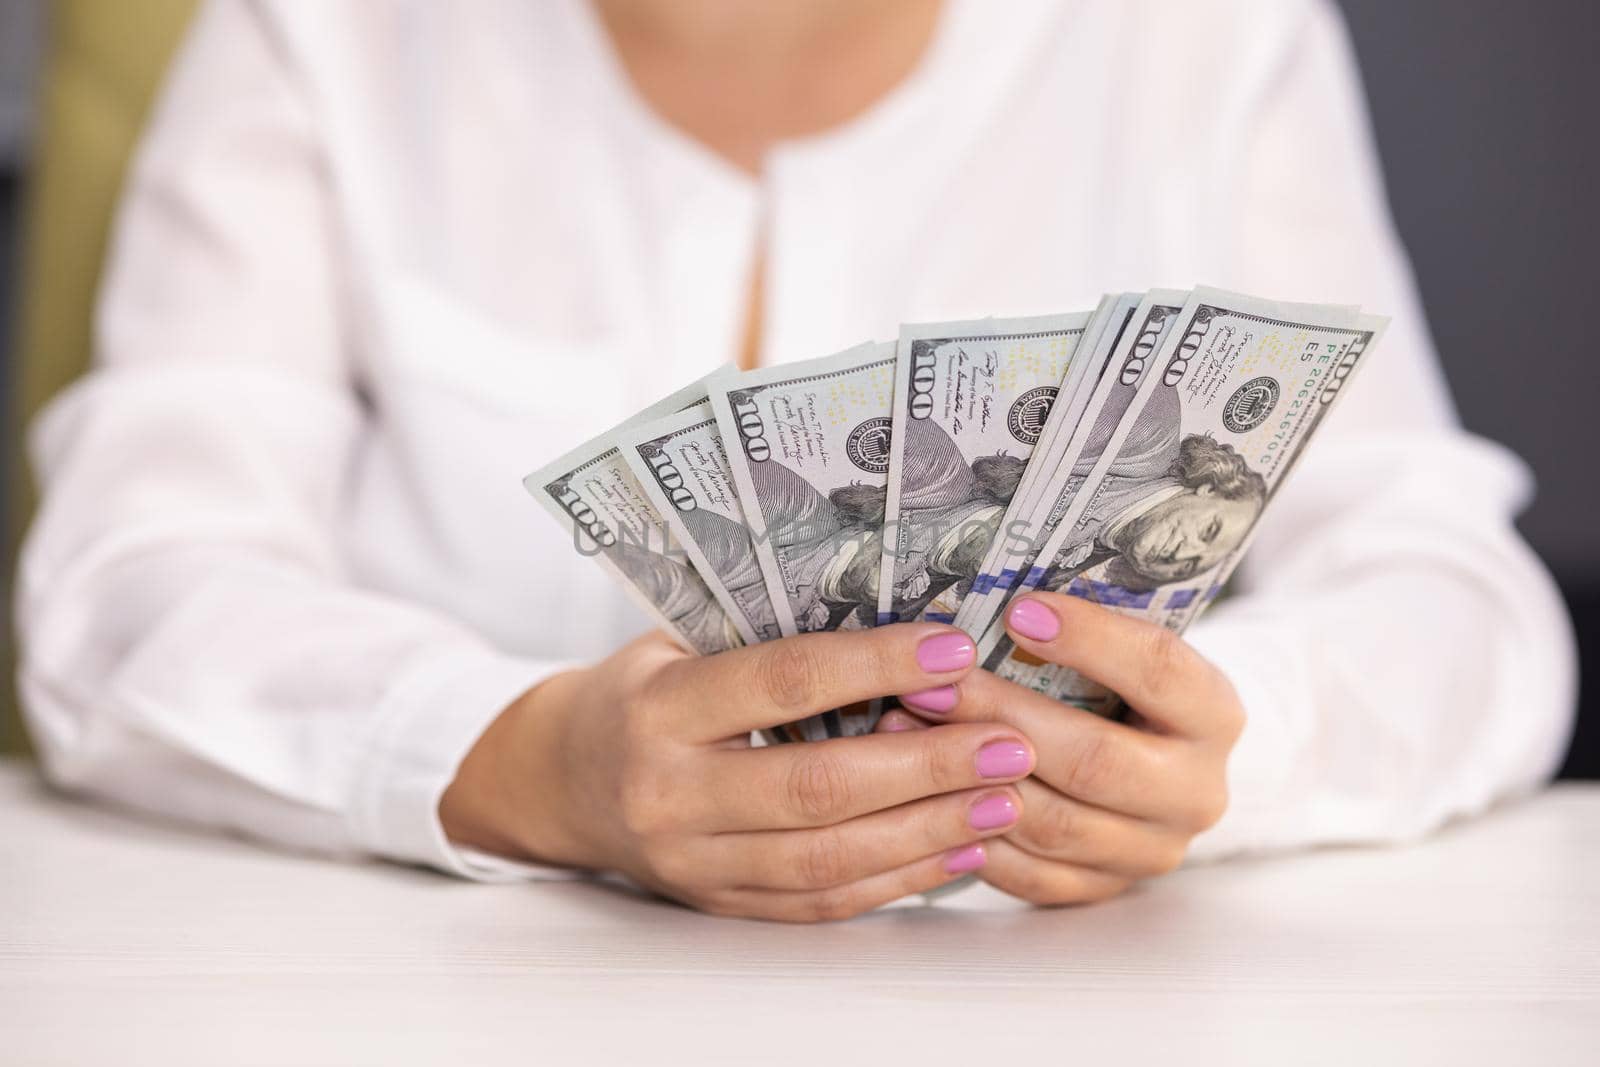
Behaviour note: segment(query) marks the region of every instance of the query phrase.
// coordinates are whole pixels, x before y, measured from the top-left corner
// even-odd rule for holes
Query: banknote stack
[[[803,633],[925,619],[952,623],[976,637],[983,666],[1019,684],[1106,715],[1117,711],[1116,697],[1085,678],[1014,649],[1003,628],[1004,608],[1019,592],[1040,588],[1079,596],[1180,632],[1216,597],[1243,554],[1264,509],[1375,345],[1387,322],[1351,306],[1283,303],[1207,288],[1107,295],[1093,312],[902,326],[897,341],[869,342],[823,358],[746,372],[725,368],[681,390],[525,479],[527,488],[672,636],[701,655]],[[870,732],[880,707],[861,704],[767,732],[768,741],[812,740]]]

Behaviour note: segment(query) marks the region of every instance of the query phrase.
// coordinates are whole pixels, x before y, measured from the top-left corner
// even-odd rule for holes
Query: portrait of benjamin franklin
[[[1109,584],[1137,591],[1191,579],[1214,567],[1240,546],[1263,509],[1267,494],[1265,481],[1232,446],[1200,434],[1179,435],[1179,400],[1171,389],[1161,389],[1151,397],[1098,488],[1090,508],[1040,584],[1056,591],[1084,572],[1098,568],[1097,576]]]

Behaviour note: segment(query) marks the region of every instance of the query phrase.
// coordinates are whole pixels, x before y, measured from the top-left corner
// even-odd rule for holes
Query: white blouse
[[[118,802],[299,848],[386,857],[491,877],[444,839],[435,808],[460,758],[511,699],[552,672],[605,655],[645,622],[519,485],[530,469],[736,354],[756,246],[768,248],[762,345],[768,363],[826,354],[914,321],[1090,309],[1103,291],[1207,283],[1288,299],[1359,303],[1395,317],[1387,338],[1266,518],[1233,598],[1192,629],[1192,641],[1233,678],[1251,719],[1231,764],[1232,808],[1197,854],[1408,838],[1539,783],[1558,764],[1575,702],[1573,639],[1552,582],[1511,525],[1532,491],[1528,470],[1508,452],[1459,429],[1388,213],[1347,38],[1328,1],[950,0],[931,50],[909,78],[856,122],[773,150],[759,180],[738,172],[663,122],[638,98],[584,0],[369,3],[212,0],[182,50],[127,187],[97,320],[97,369],[50,406],[31,436],[45,497],[20,570],[21,687],[46,770],[56,783]]]

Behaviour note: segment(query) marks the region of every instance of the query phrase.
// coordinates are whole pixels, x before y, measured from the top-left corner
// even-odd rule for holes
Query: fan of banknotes
[[[727,367],[675,393],[526,478],[526,487],[671,635],[701,655],[795,634],[917,620],[952,622],[976,637],[982,665],[1004,677],[1102,714],[1116,711],[1116,697],[1068,669],[1041,662],[1012,647],[1001,621],[1010,598],[1027,589],[1060,590],[1181,631],[1213,600],[1244,553],[1260,515],[1388,323],[1351,306],[1283,303],[1207,288],[1107,295],[1093,312],[902,326],[897,342],[868,342],[824,358],[743,372]],[[880,709],[861,704],[766,732],[771,742],[869,733]]]

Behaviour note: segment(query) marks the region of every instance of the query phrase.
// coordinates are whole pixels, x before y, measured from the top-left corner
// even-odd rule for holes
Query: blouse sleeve
[[[1249,723],[1230,764],[1231,808],[1220,824],[1196,842],[1197,857],[1316,844],[1405,840],[1543,783],[1560,763],[1575,705],[1575,650],[1569,622],[1548,573],[1512,525],[1534,490],[1529,470],[1507,450],[1461,430],[1452,408],[1405,257],[1391,225],[1352,52],[1331,4],[1311,2],[1273,8],[1295,12],[1274,56],[1239,107],[1215,181],[1228,231],[1215,237],[1229,255],[1228,284],[1296,299],[1354,301],[1394,318],[1389,332],[1266,513],[1232,600],[1223,603],[1192,631],[1192,642],[1230,675],[1245,704]]]
[[[20,686],[43,766],[54,783],[147,810],[308,850],[384,856],[480,877],[504,877],[508,867],[475,862],[447,842],[437,815],[437,802],[463,756],[495,715],[557,665],[505,655],[463,625],[410,603],[355,588],[332,531],[342,483],[365,420],[342,335],[340,246],[313,114],[268,16],[246,0],[223,0],[207,5],[177,61],[125,193],[97,322],[96,370],[56,401],[33,428],[31,452],[44,493],[19,575]]]

